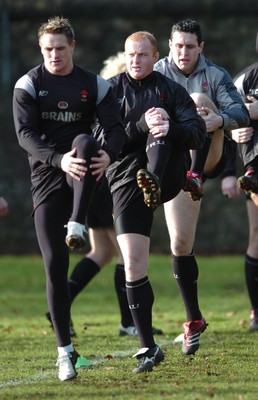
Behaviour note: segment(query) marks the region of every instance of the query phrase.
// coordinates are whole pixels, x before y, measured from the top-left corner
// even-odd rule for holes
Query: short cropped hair
[[[153,53],[156,53],[158,48],[157,41],[153,34],[149,33],[151,32],[143,31],[133,32],[130,36],[128,36],[125,42],[125,44],[126,44],[128,40],[139,41],[145,39],[149,40],[151,44],[153,49]]]
[[[62,17],[56,16],[55,17],[49,18],[47,22],[42,24],[39,29],[38,31],[38,35],[39,41],[44,33],[64,34],[66,37],[69,43],[73,41],[75,39],[75,35],[74,30],[70,23],[68,19]]]
[[[173,25],[171,31],[171,39],[173,39],[173,36],[174,32],[180,32],[195,33],[197,37],[198,44],[200,45],[200,44],[203,40],[201,27],[199,23],[195,20],[187,19],[178,22]]]

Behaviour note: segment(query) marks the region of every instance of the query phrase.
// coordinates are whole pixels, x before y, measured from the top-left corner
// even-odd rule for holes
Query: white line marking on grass
[[[12,379],[3,384],[0,384],[0,388],[5,388],[13,386],[17,386],[22,384],[25,383],[35,383],[35,381],[38,381],[46,378],[55,374],[52,372],[48,372],[40,374],[39,374],[32,376],[28,378],[22,378]]]
[[[47,372],[39,374],[26,378],[22,378],[12,379],[4,383],[0,384],[0,389],[16,386],[29,383],[34,383],[37,381],[43,380],[49,377],[53,376],[53,377],[57,375],[57,372]],[[132,349],[125,351],[115,351],[109,355],[113,358],[123,358],[128,356],[134,353],[138,349],[134,348],[136,349]],[[108,353],[107,356],[97,357],[91,361],[93,365],[96,365],[108,360]],[[160,341],[159,345],[161,346],[170,345],[174,343],[174,340],[168,340],[164,339]],[[81,369],[86,369],[91,367],[81,367],[83,368],[78,368]]]

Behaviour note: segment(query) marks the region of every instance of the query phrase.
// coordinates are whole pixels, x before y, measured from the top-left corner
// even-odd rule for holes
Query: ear
[[[171,50],[172,44],[172,40],[170,38],[168,44],[169,42],[169,47]]]
[[[159,52],[156,52],[153,57],[154,58],[154,62],[157,62],[159,58]]]
[[[200,54],[203,50],[204,46],[204,41],[202,41],[199,46],[200,50],[199,52]]]

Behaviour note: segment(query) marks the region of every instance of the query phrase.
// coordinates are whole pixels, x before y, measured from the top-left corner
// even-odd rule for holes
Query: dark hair
[[[47,33],[51,33],[64,34],[69,42],[72,42],[75,38],[74,30],[73,29],[68,19],[61,17],[57,16],[55,17],[49,18],[47,22],[42,24],[39,29],[38,31],[38,35],[39,41],[43,34]]]
[[[197,37],[198,44],[199,44],[203,41],[201,27],[199,23],[197,21],[189,19],[187,19],[178,22],[173,25],[171,31],[171,40],[173,37],[174,32],[182,32],[195,33]]]

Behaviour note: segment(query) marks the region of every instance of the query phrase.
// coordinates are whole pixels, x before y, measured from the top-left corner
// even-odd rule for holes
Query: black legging
[[[71,343],[69,331],[70,311],[70,301],[68,287],[69,250],[65,242],[65,237],[68,230],[63,226],[67,224],[69,219],[78,222],[85,223],[86,216],[90,200],[96,184],[96,180],[88,171],[82,181],[77,181],[69,176],[67,176],[68,185],[52,193],[35,209],[34,216],[36,232],[45,267],[46,277],[46,287],[48,304],[57,340],[57,344],[60,348]],[[77,147],[77,157],[86,159],[88,165],[92,156],[96,155],[100,145],[91,137],[87,135],[80,135],[74,141],[72,147]]]
[[[78,181],[67,174],[67,182],[69,186],[73,189],[73,209],[72,214],[70,220],[78,222],[84,224],[87,213],[89,206],[96,184],[96,180],[94,176],[92,176],[89,166],[92,162],[90,157],[97,156],[97,152],[100,148],[99,143],[92,137],[88,135],[84,134],[79,134],[75,139],[72,144],[72,148],[76,147],[77,151],[76,157],[79,158],[86,159],[86,166],[88,170],[85,176],[82,181]]]
[[[61,347],[70,344],[69,324],[70,314],[70,301],[67,281],[67,277],[69,265],[69,251],[65,242],[65,238],[67,230],[63,227],[67,222],[71,214],[72,208],[72,193],[68,187],[64,190],[59,190],[53,193],[42,203],[36,209],[34,215],[34,219],[37,237],[44,263],[46,276],[46,288],[48,305],[57,339],[57,344]]]

